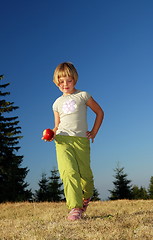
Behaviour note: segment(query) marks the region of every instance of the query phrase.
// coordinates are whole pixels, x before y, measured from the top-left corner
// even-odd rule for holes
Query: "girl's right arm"
[[[54,137],[56,134],[56,132],[58,129],[60,121],[60,117],[58,112],[54,111],[54,125],[55,123],[53,130],[55,134]]]
[[[41,139],[45,141],[49,141],[49,142],[53,141],[56,135],[56,130],[57,132],[60,121],[59,113],[58,112],[54,112],[54,121],[55,125],[53,129],[52,129],[54,133],[54,135],[52,139],[50,140],[46,140],[43,136]]]

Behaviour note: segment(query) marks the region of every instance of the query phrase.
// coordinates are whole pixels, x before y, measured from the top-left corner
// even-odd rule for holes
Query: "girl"
[[[56,148],[57,159],[60,176],[63,182],[64,187],[64,191],[66,199],[67,205],[71,210],[68,215],[68,220],[76,220],[81,219],[83,213],[86,209],[93,194],[93,190],[94,186],[93,177],[92,171],[90,167],[90,138],[94,143],[94,139],[100,127],[104,117],[104,112],[96,101],[92,98],[90,94],[84,91],[77,90],[75,87],[78,79],[78,74],[76,69],[73,64],[68,62],[65,62],[58,65],[54,72],[53,80],[54,82],[62,93],[62,95],[54,102],[53,106],[55,125],[53,130],[55,134],[53,139],[55,140]],[[87,107],[91,108],[91,109],[96,115],[92,130],[88,132],[87,121]]]

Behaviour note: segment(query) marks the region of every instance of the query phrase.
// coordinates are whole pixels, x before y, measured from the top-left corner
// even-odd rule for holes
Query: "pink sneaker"
[[[82,214],[83,210],[80,208],[74,208],[69,212],[68,219],[69,220],[73,221],[78,220],[82,218]]]
[[[88,206],[91,199],[92,198],[87,198],[89,199],[83,199],[83,205],[82,212],[85,212]]]

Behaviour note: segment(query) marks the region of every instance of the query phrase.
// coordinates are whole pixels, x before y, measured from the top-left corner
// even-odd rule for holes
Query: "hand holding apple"
[[[53,139],[54,135],[54,131],[50,129],[46,129],[43,131],[43,135],[42,139],[45,140],[49,141]]]

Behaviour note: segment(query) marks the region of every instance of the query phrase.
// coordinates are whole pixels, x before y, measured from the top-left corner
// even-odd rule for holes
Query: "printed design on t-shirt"
[[[77,107],[75,100],[71,100],[73,99],[69,100],[66,100],[68,101],[64,102],[62,109],[65,114],[69,114],[74,112]]]

